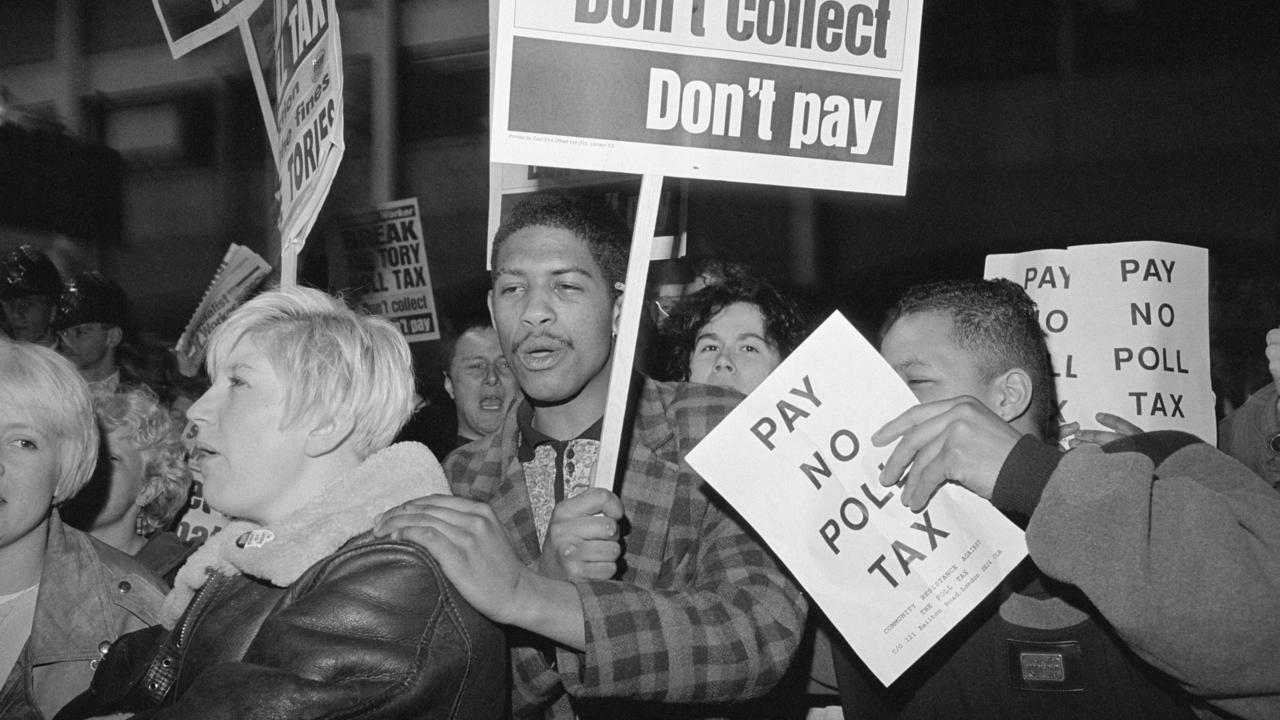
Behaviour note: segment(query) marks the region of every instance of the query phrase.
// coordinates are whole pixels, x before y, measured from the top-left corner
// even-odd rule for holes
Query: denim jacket
[[[55,511],[50,517],[47,543],[31,634],[16,663],[0,690],[0,718],[7,720],[41,719],[53,716],[61,706],[87,688],[100,659],[114,640],[124,633],[157,623],[165,589],[154,575],[128,556],[61,522]]]

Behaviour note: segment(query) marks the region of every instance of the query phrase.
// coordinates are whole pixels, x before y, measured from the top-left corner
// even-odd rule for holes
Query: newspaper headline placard
[[[919,515],[901,504],[898,487],[881,487],[877,473],[893,448],[873,448],[870,435],[917,402],[909,389],[850,323],[838,313],[832,315],[686,457],[689,463],[748,521],[799,581],[870,670],[886,685],[892,683],[978,604],[1027,554],[1022,532],[987,501],[956,485],[944,485]]]
[[[491,147],[494,162],[555,166],[887,194],[905,194],[915,92],[922,3],[918,0],[827,0],[821,4],[807,0],[725,0],[503,0],[498,9]]]
[[[256,11],[264,0],[152,0],[173,58],[176,59],[230,31]]]
[[[1102,429],[1094,419],[1099,411],[1121,416],[1144,430],[1176,429],[1192,433],[1212,444],[1216,442],[1216,414],[1210,374],[1208,310],[1208,254],[1206,249],[1161,242],[1146,241],[1070,247],[987,257],[985,276],[1005,277],[1023,286],[1039,306],[1039,315],[1053,360],[1061,422],[1079,422],[1084,429]]]
[[[275,115],[279,144],[275,149],[276,163],[280,176],[280,223],[282,248],[293,246],[300,250],[317,217],[332,184],[345,149],[342,56],[337,11],[333,0],[276,0],[274,21],[275,35]]]
[[[410,198],[378,205],[375,211],[347,217],[339,221],[338,230],[346,263],[347,283],[354,291],[354,298],[367,312],[384,317],[394,323],[410,342],[440,339],[438,320],[417,198]]]
[[[203,362],[209,338],[218,325],[254,291],[270,272],[272,265],[248,248],[233,243],[226,252],[198,305],[179,338],[174,349],[180,372],[188,376],[195,376]]]

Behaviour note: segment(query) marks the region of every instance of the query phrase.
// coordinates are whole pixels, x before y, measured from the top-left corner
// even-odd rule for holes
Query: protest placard
[[[274,21],[275,33],[275,122],[278,138],[274,151],[280,179],[280,225],[282,250],[289,249],[294,256],[300,251],[328,194],[345,149],[342,56],[337,11],[333,0],[276,0]]]
[[[830,317],[687,456],[688,463],[747,520],[797,579],[871,671],[888,686],[973,609],[1027,554],[1022,532],[987,501],[956,485],[945,484],[918,515],[901,504],[897,487],[881,487],[877,474],[893,447],[874,448],[869,439],[873,432],[917,402],[905,384],[851,325],[838,312]]]
[[[704,2],[700,0],[510,0],[499,3],[490,153],[493,161],[901,195],[905,193],[915,92],[922,2],[833,0],[820,4],[801,0]]]
[[[1060,413],[1062,422],[1079,422],[1084,429],[1102,429],[1094,419],[1099,411],[1119,416],[1145,430],[1177,429],[1191,433],[1211,443],[1216,442],[1216,414],[1210,374],[1208,311],[1208,254],[1205,249],[1162,242],[1145,241],[1090,245],[987,257],[986,277],[1006,277],[1024,287],[1037,303],[1053,361]]]
[[[344,218],[337,223],[346,262],[347,284],[354,290],[353,300],[368,312],[382,316],[394,323],[410,342],[440,339],[438,318],[430,276],[428,259],[421,226],[417,198],[410,198],[378,205],[374,211]]]
[[[152,0],[172,55],[176,59],[233,29],[258,9],[264,0]]]
[[[194,376],[203,362],[208,340],[218,325],[265,279],[271,268],[270,264],[251,250],[238,244],[232,244],[226,252],[216,272],[179,339],[174,349],[180,372],[188,376]]]

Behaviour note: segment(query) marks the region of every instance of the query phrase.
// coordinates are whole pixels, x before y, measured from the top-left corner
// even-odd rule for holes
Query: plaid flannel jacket
[[[513,710],[517,717],[569,717],[568,693],[579,716],[619,717],[670,712],[647,703],[720,703],[740,701],[765,693],[785,672],[802,634],[808,606],[795,582],[719,496],[684,462],[684,457],[742,398],[724,388],[644,380],[620,495],[625,509],[623,573],[615,580],[577,583],[585,618],[586,652],[580,653],[536,647],[512,638]],[[456,494],[487,502],[506,527],[521,560],[532,565],[540,554],[518,451],[519,441],[514,408],[496,434],[463,447],[446,458],[445,469]],[[601,697],[627,701],[606,703]]]

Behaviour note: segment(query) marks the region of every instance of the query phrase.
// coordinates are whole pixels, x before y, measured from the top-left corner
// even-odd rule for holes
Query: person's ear
[[[118,326],[110,326],[106,332],[106,340],[108,347],[113,349],[119,346],[123,339],[123,334],[122,329]]]
[[[993,379],[989,384],[989,406],[1005,421],[1011,423],[1028,415],[1035,390],[1030,375],[1021,368],[1016,367],[1008,370]]]
[[[622,312],[622,308],[625,291],[620,291],[614,301],[612,315],[612,334],[615,339],[619,331]],[[620,286],[621,282],[615,285]]]
[[[354,431],[354,419],[349,412],[336,413],[317,425],[308,433],[304,446],[304,452],[310,457],[319,457],[327,454],[342,446]]]
[[[448,373],[442,373],[444,378],[443,387],[450,398],[456,400],[453,384],[451,378]]]

